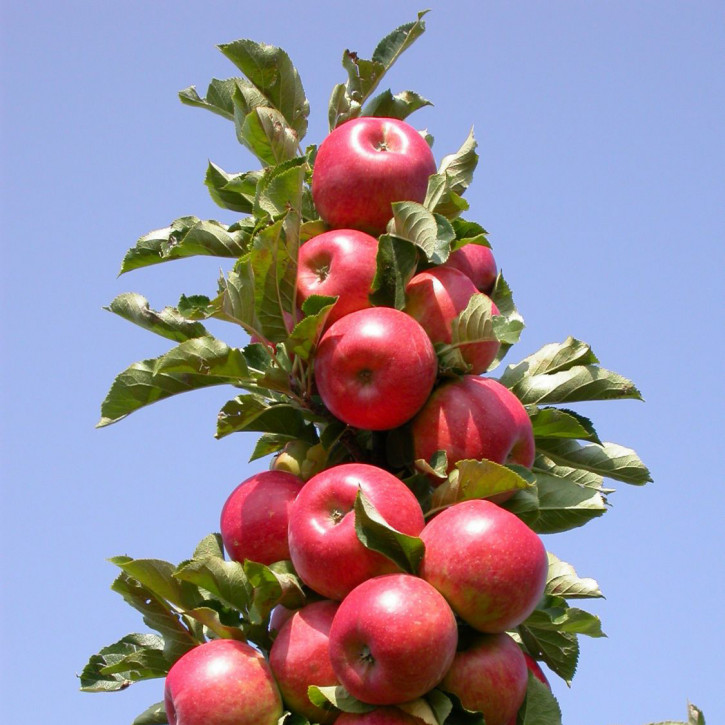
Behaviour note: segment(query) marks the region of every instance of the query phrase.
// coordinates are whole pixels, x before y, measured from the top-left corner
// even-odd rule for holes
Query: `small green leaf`
[[[313,705],[325,709],[336,708],[344,712],[357,713],[365,713],[374,710],[375,706],[364,703],[358,700],[351,695],[341,686],[315,686],[313,685],[308,688],[308,696]]]
[[[260,624],[266,621],[271,611],[277,604],[282,603],[291,608],[296,608],[304,604],[305,598],[301,583],[292,568],[290,562],[278,562],[269,566],[256,562],[244,561],[244,570],[252,590],[252,596],[247,611],[251,624]]]
[[[405,305],[405,289],[408,283],[415,273],[418,261],[418,255],[414,244],[399,237],[385,234],[380,236],[376,260],[377,268],[371,287],[370,299],[375,306],[388,306],[402,309]]]
[[[173,576],[177,581],[189,583],[208,591],[226,606],[244,612],[247,608],[251,599],[252,591],[242,565],[234,561],[227,561],[217,556],[211,556],[202,559],[198,558],[185,562],[174,569]]]
[[[455,233],[456,237],[453,247],[457,249],[467,244],[477,244],[491,248],[487,236],[488,232],[477,222],[469,221],[459,217],[450,220]]]
[[[546,594],[567,599],[574,598],[602,598],[603,595],[596,581],[590,578],[580,578],[571,565],[559,559],[551,553],[547,552],[549,563],[546,588]]]
[[[212,557],[224,558],[222,538],[219,533],[214,533],[206,536],[197,544],[192,557],[195,560],[203,560]]]
[[[231,433],[246,431],[272,433],[290,438],[298,438],[307,439],[309,435],[308,424],[299,408],[291,404],[285,403],[271,403],[254,394],[239,396],[225,404],[218,417],[216,438],[221,438]]]
[[[593,426],[590,420],[573,411],[549,407],[539,408],[534,406],[529,412],[535,438],[572,438],[600,442]]]
[[[292,159],[296,156],[298,148],[298,140],[294,132],[289,126],[280,112],[272,108],[259,106],[245,114],[238,94],[235,94],[235,124],[238,140],[252,152],[264,166],[273,166]]]
[[[537,659],[542,659],[551,670],[558,675],[569,685],[576,671],[579,654],[579,646],[578,639],[576,634],[559,631],[555,628],[541,628],[536,626],[541,615],[537,615],[531,624],[528,620],[517,628],[528,651]]]
[[[233,96],[239,84],[242,79],[233,78],[224,80],[212,79],[207,90],[206,98],[201,98],[193,85],[179,92],[179,97],[182,103],[188,105],[206,109],[229,120],[233,120],[234,111]]]
[[[486,460],[461,460],[456,463],[456,470],[450,474],[448,480],[434,490],[432,501],[432,508],[436,509],[454,504],[462,501],[487,498],[504,493],[526,489],[532,485],[523,476],[529,476],[528,471],[519,467],[515,471],[508,467]]]
[[[501,273],[499,273],[490,296],[499,311],[499,315],[494,317],[493,321],[495,333],[500,342],[500,346],[497,356],[489,367],[489,372],[497,367],[506,355],[513,344],[517,343],[524,326],[524,320],[516,307],[511,289]]]
[[[249,214],[253,212],[257,186],[263,174],[262,170],[243,173],[229,174],[213,163],[209,162],[205,180],[205,184],[214,202],[222,208],[242,213]]]
[[[562,725],[562,714],[557,701],[549,688],[529,672],[527,689],[524,701],[517,716],[516,725]]]
[[[165,707],[165,703],[162,701],[151,706],[133,720],[132,725],[168,725]]]
[[[153,231],[139,239],[134,247],[127,252],[122,263],[121,274],[143,267],[168,261],[199,255],[236,258],[245,252],[249,239],[248,234],[240,229],[233,231],[215,220],[203,221],[193,216],[178,218],[170,226]]]
[[[653,480],[648,470],[634,451],[614,443],[605,442],[600,445],[595,443],[581,444],[574,440],[550,438],[537,440],[537,452],[544,455],[556,463],[565,467],[580,468],[605,477],[635,485],[642,485]]]
[[[394,214],[395,236],[413,243],[425,253],[427,259],[437,264],[445,262],[450,252],[450,246],[455,238],[455,233],[448,220],[441,216],[432,213],[421,204],[414,202],[404,201],[391,204]]]
[[[301,215],[302,193],[307,161],[304,157],[298,157],[266,169],[256,188],[254,211],[255,216],[260,219],[266,215],[275,220],[286,214],[292,209]]]
[[[246,39],[241,39],[236,41],[218,46],[222,53],[241,70],[257,90],[265,98],[267,103],[278,111],[295,134],[297,141],[301,141],[307,131],[307,117],[309,113],[309,105],[298,73],[286,52],[280,48]]]
[[[451,190],[448,175],[435,173],[429,177],[426,195],[423,204],[427,209],[453,221],[463,212],[469,209],[468,202],[458,194]]]
[[[475,150],[477,146],[473,133],[472,128],[468,136],[457,152],[446,156],[442,159],[437,174],[447,176],[447,188],[456,195],[462,195],[472,181],[474,171],[478,162],[478,155]]]
[[[422,559],[425,548],[421,538],[407,535],[391,527],[380,514],[360,488],[357,495],[354,506],[355,516],[355,529],[358,538],[365,547],[382,554],[399,566],[405,572],[415,574]]]
[[[159,312],[151,309],[148,300],[138,293],[123,293],[115,298],[106,309],[143,328],[169,339],[180,342],[190,339],[209,335],[203,325],[197,322],[191,322],[172,307],[166,307]]]
[[[306,300],[303,309],[305,316],[294,328],[284,343],[289,355],[297,357],[303,360],[309,360],[325,328],[328,317],[338,297],[312,296]]]
[[[393,95],[390,90],[386,90],[369,101],[365,106],[362,112],[362,116],[373,116],[403,120],[415,111],[423,107],[433,105],[431,102],[413,91],[406,91]]]

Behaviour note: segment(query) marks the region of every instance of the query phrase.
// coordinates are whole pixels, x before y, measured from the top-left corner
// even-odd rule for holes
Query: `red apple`
[[[368,296],[377,268],[377,239],[361,231],[350,229],[339,229],[323,233],[310,239],[300,247],[298,256],[297,287],[298,300],[300,304],[312,295],[337,296],[338,300],[328,315],[326,323],[330,324],[348,313],[371,306]]]
[[[459,248],[451,253],[445,263],[441,266],[445,268],[454,268],[465,274],[474,284],[478,290],[487,294],[492,290],[498,273],[496,263],[490,248],[485,246],[471,243]]]
[[[530,468],[534,462],[535,444],[532,425],[525,409],[517,397],[504,386],[492,379],[467,374],[458,380],[443,385],[436,389],[411,424],[415,457],[427,460],[438,450],[444,450],[448,458],[448,471],[452,470],[457,461],[469,459],[487,459],[499,464],[514,463]]]
[[[333,324],[324,334],[317,349],[314,372],[318,391],[325,405],[339,419],[351,426],[372,430],[384,430],[398,427],[414,416],[426,401],[432,389],[437,373],[437,359],[432,343],[420,325],[404,312],[389,307],[373,307],[348,314]]]
[[[354,696],[366,703],[384,705],[403,703],[420,697],[439,683],[451,665],[457,645],[457,625],[453,613],[443,597],[421,578],[405,574],[393,574],[368,580],[357,587],[343,600],[334,618],[330,632],[330,657],[334,670],[343,686]]]
[[[327,469],[313,477],[306,483],[291,508],[289,524],[289,548],[294,568],[305,584],[326,598],[340,600],[361,582],[374,576],[399,571],[398,567],[388,558],[363,546],[356,534],[354,504],[358,490],[362,491],[390,526],[411,536],[417,536],[424,527],[423,513],[418,501],[408,487],[386,470],[368,464],[350,463]]]
[[[538,662],[532,657],[528,653],[524,653],[524,657],[528,668],[536,678],[550,689],[550,684],[546,676]]]
[[[421,725],[422,720],[394,706],[387,706],[378,708],[366,713],[342,713],[336,721],[336,725]]]
[[[506,725],[517,713],[525,697],[528,679],[526,662],[522,650],[507,633],[478,635],[457,652],[452,664],[441,683],[440,688],[457,696],[465,708],[483,713],[487,725]]]
[[[377,236],[383,232],[392,216],[391,202],[400,201],[424,202],[429,176],[437,171],[435,159],[427,143],[415,128],[400,120],[376,117],[362,117],[348,121],[331,132],[322,142],[316,156],[312,178],[313,201],[322,219],[332,228],[357,228]]]
[[[165,682],[164,702],[169,725],[276,725],[283,713],[282,700],[268,664],[262,654],[246,643],[227,639],[208,641],[187,652],[171,667]]]
[[[418,574],[443,594],[455,612],[473,628],[486,633],[498,633],[517,626],[531,614],[544,592],[548,570],[547,554],[540,537],[512,513],[487,500],[472,500],[458,503],[441,512],[427,524],[420,536],[425,544],[425,551]]]
[[[220,526],[224,546],[231,559],[242,562],[246,559],[268,565],[274,562],[290,558],[287,533],[289,511],[291,504],[303,486],[303,481],[292,474],[284,471],[272,470],[255,474],[240,484],[229,496],[222,510]]]
[[[411,279],[406,288],[406,302],[405,311],[418,321],[434,343],[450,343],[452,339],[452,322],[467,306],[472,296],[479,293],[474,284],[462,271],[442,266],[418,273]],[[500,343],[494,340],[464,344],[460,349],[463,358],[471,367],[471,372],[476,375],[485,372],[498,354]],[[500,312],[492,301],[492,313],[496,316]]]
[[[334,711],[327,711],[312,704],[307,695],[309,685],[327,686],[340,684],[330,662],[328,643],[330,627],[338,605],[336,601],[324,600],[309,604],[295,612],[281,628],[270,650],[269,663],[285,703],[291,710],[308,718],[313,722],[325,725],[334,721],[338,713]]]

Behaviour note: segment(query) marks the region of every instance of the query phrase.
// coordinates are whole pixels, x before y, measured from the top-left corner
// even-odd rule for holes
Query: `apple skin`
[[[269,470],[253,475],[234,489],[223,506],[220,519],[221,531],[224,547],[232,560],[242,562],[246,559],[267,565],[290,558],[287,531],[290,506],[304,485],[302,480],[291,473],[277,470]]]
[[[336,229],[318,235],[308,240],[300,247],[298,255],[297,290],[299,305],[312,295],[337,296],[338,300],[330,311],[327,320],[328,325],[347,314],[371,306],[368,295],[377,270],[378,239],[363,232],[352,229]]]
[[[338,418],[350,426],[371,430],[385,430],[398,427],[413,417],[426,401],[433,387],[437,373],[437,359],[433,345],[424,330],[412,317],[397,309],[385,307],[374,307],[350,313],[330,326],[321,339],[316,352],[314,372],[318,391],[326,407]]]
[[[441,592],[455,612],[472,627],[481,632],[494,634],[516,627],[531,614],[544,592],[548,571],[548,558],[543,543],[537,534],[512,513],[487,500],[472,500],[458,503],[444,510],[429,521],[420,536],[426,547],[419,571],[419,575]]]
[[[335,129],[323,140],[316,155],[312,178],[312,197],[318,213],[330,227],[360,229],[376,236],[383,232],[392,216],[391,202],[412,201],[422,203],[425,198],[429,176],[436,172],[436,162],[428,144],[414,127],[398,119],[375,117],[362,117],[350,120]]]
[[[438,450],[444,450],[448,458],[448,473],[453,469],[457,461],[469,459],[487,459],[500,464],[515,463],[531,469],[535,455],[535,444],[532,425],[526,410],[516,396],[494,379],[466,375],[455,381],[442,385],[435,390],[411,424],[415,458],[429,459]]]
[[[406,305],[404,310],[420,323],[433,342],[450,343],[452,339],[451,325],[455,317],[466,308],[472,296],[479,293],[473,282],[462,272],[456,269],[441,266],[418,273],[411,279],[406,288]],[[498,354],[500,343],[494,340],[469,344],[460,348],[464,360],[471,365],[471,373],[476,375],[485,372]],[[499,310],[492,301],[492,313],[498,316]]]
[[[526,660],[520,648],[507,633],[478,635],[457,653],[439,688],[457,696],[465,708],[483,713],[487,725],[507,725],[516,715],[525,697],[528,679]]]
[[[313,722],[325,725],[334,722],[338,714],[336,711],[327,711],[312,704],[307,694],[309,685],[328,686],[340,684],[332,668],[329,655],[329,630],[339,604],[328,599],[309,604],[294,612],[281,628],[270,650],[269,663],[286,705],[293,711],[303,715]]]
[[[227,639],[220,639],[206,642],[185,653],[171,668],[165,680],[164,702],[169,725],[263,725],[276,725],[284,711],[280,694],[270,669],[263,655],[246,643]]]
[[[413,716],[394,706],[378,707],[370,712],[357,714],[351,713],[342,713],[336,721],[337,725],[421,725],[422,719]]]
[[[406,574],[392,574],[367,580],[354,589],[342,602],[333,621],[330,633],[330,659],[341,684],[354,696],[366,703],[377,705],[399,704],[418,698],[436,686],[443,678],[454,658],[458,637],[456,621],[453,613],[443,597],[422,578]]]
[[[495,283],[498,272],[496,263],[492,252],[490,248],[482,245],[470,243],[452,252],[441,268],[454,268],[465,274],[473,283],[478,290],[487,294],[491,292]]]
[[[375,576],[399,571],[398,567],[388,558],[363,546],[356,535],[354,503],[360,488],[390,526],[408,535],[417,536],[425,525],[422,509],[410,489],[392,474],[381,468],[361,463],[348,463],[324,470],[309,480],[291,507],[289,523],[289,550],[295,570],[306,585],[324,597],[340,601],[361,582]]]

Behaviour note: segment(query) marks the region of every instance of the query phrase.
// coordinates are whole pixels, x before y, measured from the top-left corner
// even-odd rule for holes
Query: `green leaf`
[[[402,309],[405,305],[405,289],[408,283],[415,273],[418,261],[418,255],[414,244],[398,237],[385,234],[380,237],[376,260],[377,268],[371,287],[370,299],[375,306],[388,306]]]
[[[550,438],[537,440],[537,452],[544,455],[556,463],[565,467],[578,468],[606,477],[635,485],[642,485],[653,480],[648,470],[634,451],[614,443],[605,442],[600,445],[595,443],[581,444],[574,440]]]
[[[202,324],[188,320],[177,310],[171,307],[166,307],[159,312],[152,310],[147,299],[136,293],[123,293],[115,298],[106,309],[143,328],[169,339],[179,342],[208,335],[207,331]]]
[[[213,163],[209,162],[205,180],[205,184],[214,202],[222,208],[242,213],[249,214],[253,212],[257,186],[263,174],[262,170],[243,173],[229,174]]]
[[[286,214],[292,209],[301,215],[302,193],[307,161],[305,157],[297,157],[288,161],[266,169],[260,181],[257,185],[254,212],[255,216],[260,219],[266,215],[274,221]]]
[[[192,556],[193,560],[203,560],[212,557],[224,558],[223,545],[221,534],[217,533],[206,535],[197,545]]]
[[[421,538],[407,535],[395,529],[389,525],[377,510],[373,504],[360,489],[357,494],[354,506],[356,534],[361,543],[367,548],[382,554],[392,561],[404,571],[412,574],[416,573],[423,556],[425,548]]]
[[[466,244],[477,244],[491,248],[487,235],[488,233],[479,223],[466,220],[459,217],[450,220],[456,236],[456,240],[453,245],[456,250]]]
[[[571,565],[557,558],[554,554],[547,552],[549,564],[546,588],[546,594],[567,599],[576,598],[602,598],[603,595],[596,581],[590,578],[580,578]]]
[[[151,706],[133,720],[132,725],[168,725],[164,701],[161,701]]]
[[[546,685],[538,680],[533,674],[529,672],[527,689],[524,701],[519,710],[516,721],[516,725],[562,725],[562,715],[559,705],[551,691]]]
[[[434,491],[432,501],[432,508],[437,509],[467,500],[488,498],[500,494],[529,488],[531,484],[523,476],[529,476],[528,471],[520,467],[515,471],[508,467],[486,460],[461,460],[456,463],[456,470],[451,473],[447,481],[437,487]]]
[[[203,221],[192,215],[174,220],[169,227],[153,231],[139,239],[134,247],[127,252],[122,263],[120,274],[139,268],[172,260],[201,255],[236,258],[245,252],[249,239],[249,235],[240,229],[233,231],[215,220]]]
[[[390,90],[386,90],[373,98],[366,104],[362,112],[362,116],[373,116],[403,120],[415,111],[423,107],[433,105],[431,102],[413,91],[404,91],[394,95]]]
[[[331,130],[348,120],[359,116],[363,105],[375,90],[384,76],[398,58],[425,30],[425,24],[422,18],[428,11],[419,12],[417,20],[401,26],[383,38],[377,46],[371,60],[360,59],[356,53],[346,50],[343,55],[342,63],[348,74],[347,83],[335,85],[328,106],[328,119]]]
[[[608,510],[604,499],[599,491],[579,484],[571,480],[542,472],[534,471],[538,497],[538,510],[536,519],[528,523],[533,530],[540,534],[558,533],[582,526],[603,514]]]
[[[289,355],[297,357],[305,361],[309,359],[317,345],[325,327],[329,315],[338,297],[312,296],[305,301],[304,311],[306,316],[296,325],[284,343]],[[314,308],[316,312],[310,312]]]
[[[472,128],[468,136],[457,152],[446,156],[442,159],[438,171],[438,175],[444,175],[447,179],[447,188],[456,195],[462,195],[472,181],[474,172],[478,162],[478,155],[475,150],[477,146]]]
[[[550,597],[544,603],[539,605],[524,623],[529,630],[548,631],[570,634],[583,634],[594,638],[606,637],[601,629],[601,623],[598,617],[582,610],[577,608],[567,607],[565,600],[555,597]]]
[[[301,141],[307,131],[307,117],[309,113],[309,105],[298,73],[286,52],[280,48],[246,39],[242,39],[218,46],[222,53],[238,67],[272,107],[278,110],[290,128],[294,130],[297,141]]]
[[[239,324],[251,335],[258,331],[255,308],[254,275],[247,255],[238,261],[233,269],[226,276],[219,279],[219,293],[217,297],[211,304],[212,308],[218,311],[214,316]]]
[[[97,427],[103,427],[114,423],[140,408],[183,392],[221,384],[239,384],[246,380],[248,372],[241,352],[210,336],[206,336],[185,341],[161,357],[134,363],[115,379],[101,407],[101,418]]]
[[[423,204],[426,208],[452,221],[469,208],[468,202],[462,197],[454,192],[450,187],[450,182],[448,176],[436,173],[429,177],[425,198]]]
[[[110,561],[120,568],[126,575],[132,578],[154,594],[157,598],[165,600],[181,608],[187,609],[192,608],[200,603],[202,598],[196,586],[178,580],[175,576],[175,566],[168,562],[155,559],[132,559],[124,556],[111,558]]]
[[[499,315],[495,317],[493,321],[495,334],[500,341],[500,346],[497,356],[489,367],[489,372],[497,367],[506,355],[513,344],[517,343],[524,326],[524,320],[516,307],[511,289],[501,273],[499,273],[490,296],[499,311]]]
[[[364,703],[358,700],[351,695],[341,686],[315,686],[313,685],[308,687],[308,696],[313,705],[325,709],[336,708],[344,712],[357,713],[365,713],[374,710],[375,706]]]
[[[224,80],[212,79],[207,90],[207,94],[205,98],[200,97],[193,85],[179,92],[179,97],[182,103],[211,111],[229,120],[233,120],[234,111],[233,96],[242,79],[233,78]]]
[[[562,343],[555,343],[547,344],[535,353],[523,359],[520,363],[508,366],[501,377],[500,381],[509,388],[513,387],[526,376],[532,376],[565,371],[575,366],[592,366],[599,362],[588,344],[580,341],[570,336]],[[492,296],[499,309],[503,309],[496,296],[496,288]]]
[[[542,408],[534,407],[529,412],[535,438],[572,438],[584,440],[589,440],[600,443],[598,436],[590,420],[573,411],[550,407]]]
[[[272,433],[290,438],[298,438],[307,439],[310,434],[308,424],[299,408],[289,403],[271,403],[256,395],[250,394],[239,396],[225,404],[218,417],[216,438],[221,438],[231,433],[246,431],[268,433]]]
[[[162,638],[153,634],[130,634],[113,644],[103,648],[89,659],[80,676],[81,690],[87,692],[106,692],[124,689],[134,682],[141,680],[166,676],[169,666],[164,655],[164,643]]]
[[[559,631],[555,628],[537,626],[540,622],[542,616],[537,614],[531,623],[527,620],[517,628],[527,649],[535,658],[543,660],[549,668],[569,684],[575,675],[579,654],[579,646],[576,634]]]
[[[455,233],[448,220],[441,216],[432,213],[421,204],[416,202],[404,201],[392,203],[395,227],[394,235],[399,238],[404,239],[414,244],[424,252],[428,260],[438,264],[444,262],[449,256],[451,243],[455,238]]]
[[[245,573],[242,564],[234,561],[227,561],[217,556],[210,556],[202,559],[198,558],[182,563],[174,570],[173,575],[176,580],[200,587],[210,593],[226,606],[245,612],[251,600],[252,590]]]
[[[305,597],[300,580],[295,574],[290,562],[278,562],[269,566],[257,562],[245,561],[243,567],[252,588],[252,597],[247,611],[251,624],[261,624],[266,621],[272,609],[278,604],[283,603],[291,608],[296,608],[303,605],[305,601]]]
[[[238,93],[234,95],[235,107],[235,126],[238,140],[252,152],[264,166],[273,166],[292,159],[296,156],[298,148],[298,140],[293,129],[289,127],[281,113],[275,109],[261,106],[257,107],[245,114],[241,107],[240,97]]]
[[[563,371],[524,376],[510,388],[523,404],[564,403],[599,400],[634,399],[641,399],[640,393],[631,381],[613,372],[594,365],[575,366]]]
[[[199,644],[198,640],[191,631],[182,621],[177,610],[135,579],[122,572],[113,583],[112,590],[120,594],[128,604],[142,613],[144,622],[162,635],[164,643],[164,655],[169,663],[173,662],[186,652]]]
[[[533,468],[535,473],[542,472],[558,478],[562,478],[579,485],[594,489],[603,493],[610,493],[612,489],[603,489],[603,477],[595,473],[581,469],[557,465],[539,453],[536,458]]]

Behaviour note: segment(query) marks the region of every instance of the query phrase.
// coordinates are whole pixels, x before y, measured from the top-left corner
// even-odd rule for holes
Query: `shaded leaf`
[[[253,394],[239,396],[225,404],[218,417],[216,438],[221,438],[231,433],[247,431],[278,434],[293,438],[307,439],[309,435],[307,428],[308,424],[299,408],[289,403],[271,403]]]
[[[373,116],[403,120],[415,111],[423,107],[433,105],[431,102],[413,91],[404,91],[394,95],[390,90],[386,90],[377,96],[371,99],[365,106],[362,112],[362,116]]]
[[[437,264],[445,262],[450,253],[450,246],[455,238],[455,233],[448,220],[439,215],[435,215],[423,205],[416,202],[404,201],[392,203],[395,236],[413,243],[425,253],[427,259]]]
[[[283,603],[290,608],[296,608],[303,605],[305,601],[305,597],[300,580],[295,574],[290,562],[278,562],[269,566],[257,562],[245,561],[243,566],[252,590],[252,596],[247,610],[250,622],[254,624],[260,624],[266,621],[272,609],[279,603]]]
[[[240,107],[239,95],[234,96],[235,104],[235,126],[238,140],[252,152],[264,166],[274,166],[295,157],[298,149],[298,141],[294,132],[287,124],[281,113],[275,109],[267,107],[259,106],[245,114]]]
[[[181,91],[178,95],[183,104],[203,108],[213,112],[229,120],[233,120],[234,109],[232,97],[242,79],[234,78],[224,80],[212,79],[208,87],[206,98],[201,98],[193,85]]]
[[[133,720],[132,725],[168,725],[164,702],[162,701],[151,706]]]
[[[190,339],[204,336],[208,334],[203,325],[197,322],[188,321],[178,310],[171,307],[166,307],[160,311],[152,310],[147,299],[136,293],[123,293],[115,298],[106,309],[143,328],[169,339],[180,342]]]
[[[524,701],[519,710],[516,721],[516,725],[562,725],[562,714],[557,701],[550,689],[529,671],[527,689]]]
[[[402,309],[405,305],[405,289],[408,283],[415,273],[418,261],[418,255],[414,244],[399,237],[385,234],[380,237],[376,259],[376,273],[371,286],[370,301],[377,306],[388,306]]]
[[[263,174],[262,170],[243,173],[229,174],[213,163],[209,162],[205,180],[205,184],[214,202],[222,208],[242,213],[249,214],[253,212],[257,186]]]
[[[336,708],[344,712],[357,713],[365,713],[374,710],[375,706],[364,703],[358,700],[351,695],[341,686],[326,686],[322,687],[313,685],[308,688],[308,696],[311,702],[316,706],[325,709]]]
[[[529,413],[535,438],[573,438],[585,440],[591,440],[598,443],[600,442],[593,426],[590,420],[573,411],[549,407],[543,408],[534,407]]]
[[[252,589],[245,574],[242,564],[234,561],[228,561],[216,556],[211,556],[202,559],[198,558],[182,563],[174,571],[174,577],[181,582],[188,582],[209,592],[225,605],[242,612],[246,611],[252,596]]]

